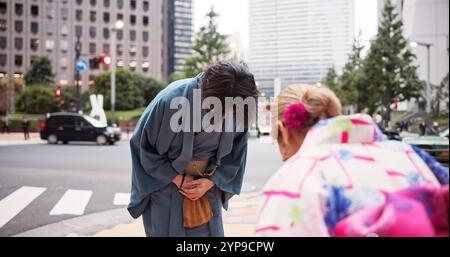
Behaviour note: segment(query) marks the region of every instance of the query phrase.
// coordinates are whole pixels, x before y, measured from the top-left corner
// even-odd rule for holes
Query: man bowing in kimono
[[[142,214],[146,236],[169,237],[223,237],[222,207],[227,209],[228,200],[233,196],[240,193],[245,169],[248,137],[247,125],[242,130],[238,129],[238,114],[245,113],[245,121],[249,123],[249,106],[245,112],[236,105],[230,108],[226,103],[230,99],[256,99],[258,92],[253,76],[244,63],[222,62],[211,66],[203,73],[194,78],[174,82],[158,94],[145,111],[139,121],[130,142],[132,158],[132,177],[131,200],[128,209],[132,217],[137,218]],[[208,114],[220,111],[218,120]],[[213,105],[204,102],[208,99],[218,99]],[[196,97],[199,91],[202,97]],[[211,123],[204,121],[215,120]],[[185,99],[184,103],[178,99]]]

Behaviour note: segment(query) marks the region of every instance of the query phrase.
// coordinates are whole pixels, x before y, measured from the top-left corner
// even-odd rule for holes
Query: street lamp
[[[433,44],[414,41],[410,43],[411,48],[415,48],[419,46],[422,46],[427,48],[427,68],[428,72],[427,77],[426,99],[426,112],[429,116],[431,113],[431,69],[430,64],[431,66],[430,59],[430,50],[433,45]]]
[[[111,29],[112,33],[111,34],[111,57],[112,61],[111,68],[111,116],[112,114],[111,121],[111,125],[113,125],[114,127],[115,121],[115,112],[116,90],[116,63],[117,65],[116,58],[116,54],[117,49],[116,42],[116,31],[122,29],[124,26],[124,22],[121,20],[117,20],[113,27]]]

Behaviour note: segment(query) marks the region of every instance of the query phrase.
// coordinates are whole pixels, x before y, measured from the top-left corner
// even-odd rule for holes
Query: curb
[[[126,208],[121,208],[119,209],[105,211],[65,220],[26,231],[13,236],[14,237],[78,237],[76,236],[86,237],[93,236],[100,231],[111,229],[121,224],[129,224],[135,221],[129,214]]]

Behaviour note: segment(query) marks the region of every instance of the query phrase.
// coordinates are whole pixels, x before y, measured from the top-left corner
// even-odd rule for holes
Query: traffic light
[[[55,99],[57,102],[61,101],[62,97],[62,92],[60,87],[57,87],[55,91]]]
[[[110,56],[106,54],[105,55],[101,57],[101,60],[103,64],[108,66],[112,64],[112,60],[111,56]]]
[[[89,60],[89,66],[91,70],[95,70],[100,69],[100,64],[103,63],[104,68],[108,68],[112,63],[112,59],[110,55],[105,54],[102,56],[98,57],[94,57],[90,59]]]
[[[94,57],[90,59],[89,60],[89,68],[92,70],[96,70],[100,68],[100,64],[102,57]]]

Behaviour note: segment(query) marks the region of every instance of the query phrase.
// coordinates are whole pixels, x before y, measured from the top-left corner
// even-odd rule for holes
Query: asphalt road
[[[129,151],[128,141],[123,141],[114,146],[99,146],[87,143],[60,145],[37,144],[14,146],[0,146],[0,208],[12,213],[0,213],[0,236],[12,236],[42,226],[78,216],[124,207],[126,203],[114,203],[116,193],[129,194],[131,182],[131,157]],[[272,173],[282,164],[276,146],[268,142],[268,137],[261,140],[251,138],[249,145],[247,168],[243,190],[244,193],[260,190]],[[74,213],[81,209],[82,213]]]

